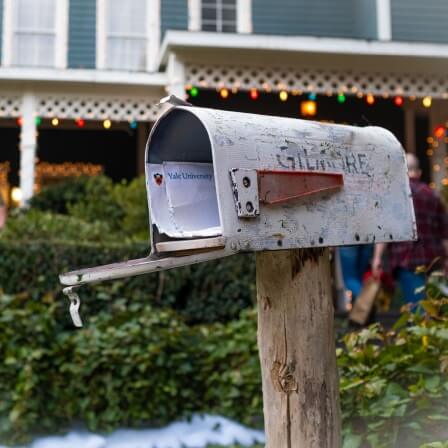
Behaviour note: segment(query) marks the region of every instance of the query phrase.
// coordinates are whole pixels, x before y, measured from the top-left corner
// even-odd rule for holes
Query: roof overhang
[[[176,31],[168,31],[162,44],[160,56],[160,66],[167,65],[169,53],[174,53],[184,60],[221,63],[225,62],[232,63],[239,61],[246,63],[256,62],[293,64],[297,62],[310,62],[314,65],[337,66],[343,66],[349,69],[353,66],[359,69],[375,68],[381,70],[377,63],[387,63],[387,70],[410,70],[440,73],[440,70],[448,71],[448,45],[442,44],[384,41],[371,41],[355,39],[348,39],[304,36],[275,36],[263,35]]]
[[[51,83],[53,85],[76,85],[81,87],[86,85],[107,86],[113,86],[149,88],[164,88],[167,83],[167,77],[165,73],[124,72],[125,71],[112,71],[88,69],[63,69],[41,68],[11,67],[3,67],[0,71],[0,82],[4,83],[11,82],[18,84],[24,84],[43,85]]]

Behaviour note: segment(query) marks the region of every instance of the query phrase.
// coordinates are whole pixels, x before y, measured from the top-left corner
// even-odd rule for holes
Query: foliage
[[[110,263],[114,261],[126,260],[131,257],[137,258],[145,255],[147,251],[145,245],[122,246],[124,245],[85,243],[59,242],[43,240],[39,241],[13,241],[0,239],[0,289],[11,294],[15,293],[28,292],[35,300],[49,292],[55,292],[61,289],[58,277],[60,273],[79,268]],[[139,286],[144,286],[143,281]]]
[[[101,223],[102,227],[107,229],[106,233],[117,241],[130,240],[148,241],[148,210],[144,175],[129,182],[124,181],[118,184],[114,184],[111,179],[103,175],[98,176],[74,178],[46,187],[31,199],[30,204],[31,209],[58,214],[67,214],[73,217],[78,221],[94,224]],[[61,239],[72,239],[72,234],[59,233]]]
[[[78,177],[76,178],[70,178],[61,182],[44,187],[43,189],[30,200],[30,207],[38,210],[60,214],[67,214],[67,206],[77,202],[86,196],[86,185],[87,177]]]
[[[16,213],[9,218],[4,229],[0,231],[0,238],[6,240],[14,241],[27,240],[42,240],[46,241],[59,240],[79,241],[88,242],[112,242],[117,239],[111,233],[106,223],[98,221],[90,223],[77,218],[61,214],[56,214],[35,209],[24,212]]]
[[[113,195],[117,203],[123,211],[123,217],[120,225],[122,230],[126,235],[131,236],[136,240],[147,241],[149,238],[149,219],[146,188],[145,181],[145,177],[141,176],[128,183],[123,182],[114,186],[114,190]]]
[[[216,411],[223,415],[234,416],[236,407],[243,410],[247,420],[253,421],[261,412],[259,399],[254,402],[253,394],[259,395],[260,387],[258,371],[254,366],[255,328],[254,313],[244,313],[238,326],[188,326],[172,311],[154,309],[148,305],[120,300],[115,300],[109,310],[85,319],[85,327],[79,331],[67,327],[68,318],[65,307],[49,293],[38,301],[31,300],[27,294],[4,295],[0,295],[0,355],[3,361],[0,366],[0,441],[5,442],[21,442],[34,432],[64,431],[75,421],[83,420],[91,430],[109,430],[121,425],[131,426],[164,424],[194,411]],[[208,395],[210,384],[217,389],[212,396]],[[253,384],[247,392],[243,390],[246,383]],[[234,388],[238,385],[242,388],[237,395]]]
[[[261,416],[262,412],[262,402],[260,369],[256,336],[257,330],[257,316],[255,310],[247,310],[242,313],[239,320],[233,321],[225,325],[217,324],[210,328],[205,326],[201,327],[204,338],[204,344],[201,350],[206,353],[201,355],[204,363],[203,371],[204,375],[204,386],[205,401],[214,413],[218,413],[234,419],[245,424],[258,426],[262,424]]]
[[[84,311],[92,315],[108,309],[109,301],[124,297],[131,302],[149,303],[158,308],[168,307],[176,310],[191,323],[226,321],[237,318],[241,310],[251,306],[254,300],[255,284],[255,271],[252,256],[240,256],[226,258],[203,264],[111,282],[102,283],[94,288],[86,286],[81,289]],[[58,277],[60,273],[80,268],[107,264],[146,256],[149,250],[146,243],[127,245],[41,241],[16,242],[0,239],[0,289],[9,294],[28,292],[35,300],[49,292],[58,293],[57,297],[62,301],[66,300],[60,292],[61,288]]]
[[[394,329],[389,331],[383,329],[377,324],[357,332],[348,334],[344,337],[345,349],[338,349],[338,361],[340,369],[341,404],[344,422],[344,447],[351,448],[364,447],[372,447],[376,448],[400,446],[413,447],[417,443],[448,436],[447,428],[448,414],[448,316],[445,310],[448,300],[440,297],[436,299],[427,299],[421,302],[426,314],[405,311],[395,325]]]
[[[75,421],[84,421],[90,429],[107,430],[118,426],[159,425],[194,412],[218,413],[251,425],[261,425],[261,385],[256,340],[256,313],[253,309],[242,312],[239,318],[225,324],[189,325],[174,311],[160,309],[102,286],[91,288],[101,306],[91,315],[83,304],[84,329],[76,330],[71,326],[65,302],[48,293],[35,300],[28,294],[0,295],[0,383],[0,441],[20,441],[36,431],[63,431]],[[344,337],[344,347],[337,350],[340,373],[345,447],[416,447],[423,443],[446,438],[448,395],[448,323],[445,310],[448,301],[442,297],[421,302],[426,314],[421,315],[405,311],[393,330],[384,330],[377,324]],[[444,446],[434,442],[426,448]]]
[[[87,222],[94,222],[101,221],[107,224],[112,232],[121,233],[121,223],[124,216],[124,212],[117,202],[114,197],[114,185],[111,179],[104,176],[95,176],[86,179],[85,188],[85,195],[74,203],[67,204],[67,209],[69,214]]]

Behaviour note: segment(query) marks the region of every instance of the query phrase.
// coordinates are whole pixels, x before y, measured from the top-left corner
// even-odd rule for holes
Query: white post
[[[167,73],[168,76],[167,91],[168,94],[173,94],[182,99],[185,99],[185,87],[186,81],[185,66],[183,62],[178,58],[176,54],[172,53],[168,56]]]
[[[25,93],[23,97],[22,108],[22,124],[20,134],[20,185],[22,196],[21,206],[24,206],[33,195],[34,189],[35,169],[35,165],[37,141],[37,131],[35,121],[36,99],[32,93]]]
[[[149,72],[155,72],[158,68],[158,61],[160,44],[161,26],[161,0],[147,0],[147,67],[146,67]]]
[[[188,31],[201,31],[201,4],[200,0],[188,0],[188,15],[189,19],[188,22]]]
[[[3,9],[3,17],[0,17],[0,20],[3,20],[3,26],[2,59],[2,66],[10,66],[12,63],[13,47],[13,39],[14,19],[13,8],[14,6],[12,0],[4,0]]]
[[[376,0],[377,24],[377,36],[378,40],[387,41],[391,40],[392,36],[391,13],[391,0]]]
[[[69,10],[69,0],[59,0],[56,4],[56,40],[55,63],[55,67],[59,69],[67,68],[68,46],[68,32]]]
[[[237,0],[237,33],[252,33],[252,0]]]

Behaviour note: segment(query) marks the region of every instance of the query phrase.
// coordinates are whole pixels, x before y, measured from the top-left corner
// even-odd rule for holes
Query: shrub
[[[51,185],[45,187],[30,200],[30,207],[38,210],[57,213],[60,214],[67,214],[67,205],[75,203],[85,197],[86,193],[86,185],[87,177],[79,177],[77,178],[71,178],[59,183]]]
[[[214,412],[251,424],[261,423],[261,384],[256,343],[256,315],[254,311],[243,312],[238,320],[225,324],[189,326],[173,311],[157,309],[146,304],[123,299],[110,300],[108,309],[86,318],[84,329],[66,328],[66,306],[49,293],[34,301],[26,294],[4,295],[0,296],[0,391],[0,441],[21,441],[36,431],[63,431],[75,421],[84,421],[91,430],[107,430],[123,425],[133,426],[162,424],[193,412]],[[448,321],[443,313],[446,298],[434,303],[427,301],[423,302],[428,314],[421,316],[405,312],[393,331],[385,331],[377,325],[345,336],[345,347],[338,349],[345,447],[364,447],[379,448],[401,446],[412,448],[426,442],[446,439],[446,423],[448,412]]]
[[[125,182],[115,185],[113,194],[116,201],[123,211],[124,214],[121,223],[121,229],[124,234],[129,237],[136,240],[145,241],[149,241],[149,222],[148,203],[146,190],[145,177],[141,176],[128,183]]]
[[[201,326],[201,330],[204,336],[204,341],[201,348],[203,364],[204,389],[205,401],[212,412],[220,414],[252,426],[259,426],[263,425],[262,416],[262,400],[260,367],[257,344],[257,314],[253,308],[242,312],[239,319],[225,324],[217,324],[210,327]]]
[[[76,217],[87,222],[92,222],[101,221],[107,223],[112,232],[121,233],[121,223],[124,216],[124,212],[114,197],[114,185],[111,179],[104,176],[94,176],[86,179],[85,188],[85,195],[76,202],[67,204],[68,213],[72,216]],[[146,207],[146,204],[141,205]]]
[[[241,324],[227,330],[223,326],[189,327],[173,311],[152,309],[149,305],[116,300],[108,310],[88,319],[82,330],[64,329],[65,324],[61,319],[61,304],[49,293],[39,301],[34,301],[24,294],[14,296],[0,295],[0,355],[3,361],[0,366],[0,440],[11,442],[22,441],[37,431],[64,431],[75,421],[84,421],[91,430],[109,430],[121,425],[131,426],[164,424],[194,411],[214,411],[235,417],[234,408],[244,409],[245,419],[253,421],[260,411],[259,376],[257,370],[252,368],[254,352],[245,348],[255,345],[253,314],[244,316]],[[258,401],[254,400],[255,386],[244,392],[246,381],[250,384],[258,384]],[[205,394],[210,385],[217,389],[214,395]],[[237,349],[241,340],[251,341]],[[242,389],[239,394],[234,393],[238,384]],[[220,400],[226,403],[221,409]],[[244,323],[245,318],[253,321]]]
[[[341,405],[343,413],[345,445],[353,448],[364,447],[380,448],[400,446],[413,447],[422,442],[448,436],[447,428],[448,412],[448,318],[441,316],[440,312],[448,301],[446,298],[435,301],[426,300],[421,303],[430,314],[422,315],[406,312],[402,315],[392,331],[386,331],[378,325],[344,336],[345,349],[338,349],[338,361],[340,369],[341,387]]]
[[[61,240],[91,242],[111,242],[116,241],[116,237],[111,233],[107,223],[98,221],[90,223],[77,218],[61,214],[56,214],[35,209],[32,209],[27,211],[16,213],[8,219],[7,224],[0,232],[0,238],[5,240],[14,241],[27,241],[31,240],[56,241]]]
[[[74,178],[45,188],[31,199],[30,204],[31,209],[60,214],[68,214],[80,221],[95,224],[100,222],[109,229],[108,234],[114,233],[116,241],[123,241],[123,239],[148,241],[148,208],[144,175],[128,183],[124,181],[116,185],[108,177],[101,175],[99,176]],[[70,239],[70,235],[66,236],[63,232],[59,234],[61,239]]]
[[[120,280],[101,283],[93,288],[85,285],[79,290],[83,301],[82,307],[84,315],[94,315],[103,309],[107,309],[111,300],[123,298],[131,302],[149,303],[157,307],[173,307],[190,323],[226,321],[237,318],[241,310],[251,306],[254,300],[255,284],[255,272],[253,257],[241,255],[222,259],[211,262],[164,272],[151,274]],[[60,273],[80,268],[102,265],[135,258],[145,257],[149,251],[148,244],[138,243],[127,245],[41,241],[13,241],[0,239],[0,289],[9,294],[28,292],[35,299],[49,292],[54,293],[59,292],[58,297],[66,303],[60,292],[62,288],[58,277]]]

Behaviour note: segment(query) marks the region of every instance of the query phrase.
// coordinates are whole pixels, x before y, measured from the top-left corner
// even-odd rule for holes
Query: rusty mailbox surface
[[[241,252],[360,244],[416,240],[416,229],[404,151],[395,137],[387,130],[377,127],[356,127],[184,106],[170,108],[156,123],[149,137],[146,152],[146,176],[151,228],[151,253],[147,258],[73,272],[61,275],[62,284],[74,286],[88,282],[140,274],[209,260]]]

